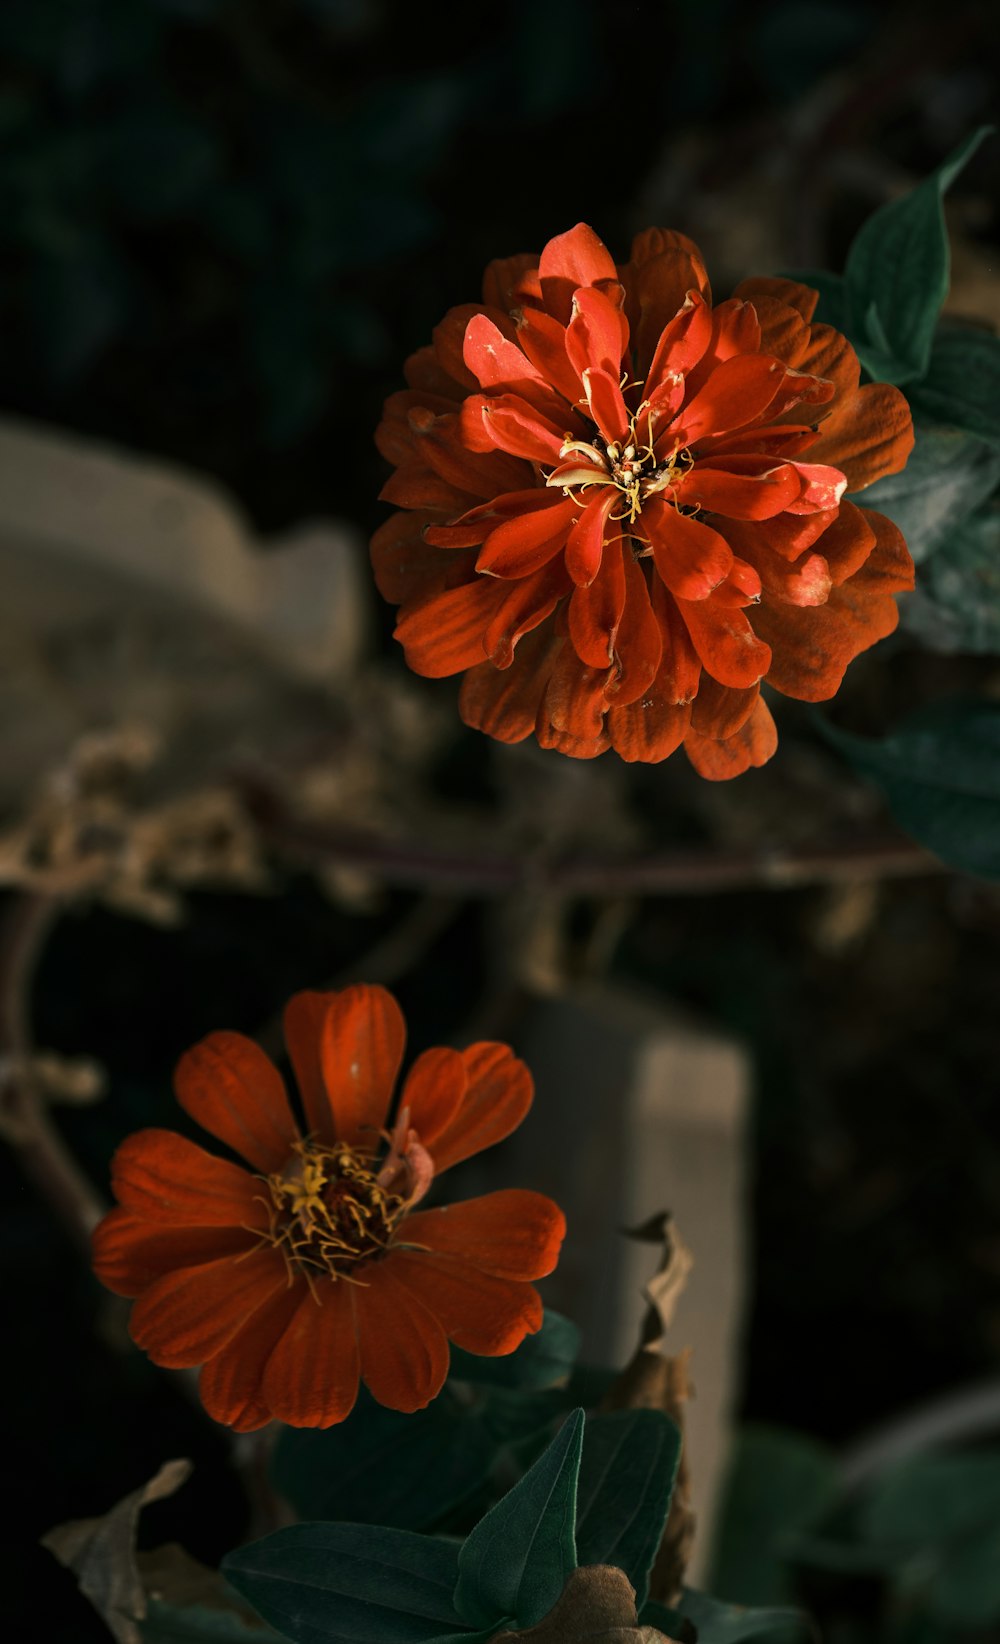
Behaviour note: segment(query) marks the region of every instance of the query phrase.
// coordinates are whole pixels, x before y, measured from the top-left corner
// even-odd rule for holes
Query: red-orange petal
[[[409,1413],[425,1407],[440,1391],[448,1372],[449,1354],[446,1334],[435,1316],[393,1271],[392,1255],[363,1269],[358,1283],[349,1287],[355,1317],[362,1378],[375,1400],[389,1408]]]
[[[819,301],[819,292],[801,282],[778,276],[755,276],[744,279],[735,289],[734,295],[744,300],[755,303],[759,297],[766,297],[780,302],[796,310],[804,321],[810,322]]]
[[[495,1276],[521,1281],[532,1281],[549,1274],[556,1265],[566,1229],[565,1217],[557,1205],[544,1195],[527,1189],[504,1189],[460,1203],[410,1214],[397,1235],[400,1246],[426,1246],[436,1253],[466,1261],[474,1267]]]
[[[539,1330],[544,1317],[540,1296],[531,1284],[496,1277],[452,1258],[393,1252],[390,1259],[392,1271],[436,1319],[450,1341],[465,1351],[484,1356],[497,1356],[512,1353],[528,1335]]]
[[[643,510],[642,521],[653,550],[653,559],[658,575],[677,598],[695,601],[704,599],[725,580],[733,566],[733,553],[726,539],[718,532],[698,518],[682,514],[669,502],[653,497]]]
[[[771,758],[777,747],[777,734],[773,719],[763,699],[759,697],[749,718],[733,736],[721,742],[692,731],[684,739],[684,751],[697,772],[709,781],[729,780],[752,767],[759,767]]]
[[[765,354],[739,354],[723,361],[714,369],[703,386],[679,413],[674,427],[661,439],[670,439],[673,448],[679,445],[689,446],[706,436],[728,433],[744,427],[764,413],[784,380],[785,370],[781,363]]]
[[[214,1420],[239,1432],[255,1431],[271,1422],[274,1413],[262,1395],[261,1384],[266,1363],[291,1322],[301,1299],[304,1286],[300,1283],[284,1289],[256,1310],[225,1346],[204,1365],[199,1376],[199,1395],[206,1410]]]
[[[678,601],[678,606],[695,649],[705,669],[720,684],[741,689],[755,685],[767,672],[771,657],[769,646],[757,636],[740,608],[729,605],[723,605],[710,598],[699,602]]]
[[[594,285],[603,280],[617,280],[617,269],[607,249],[594,231],[587,224],[579,223],[572,229],[550,240],[543,249],[539,261],[539,275],[544,305],[548,312],[565,324],[571,319],[573,295],[578,288]]]
[[[568,631],[575,651],[585,664],[598,669],[606,669],[612,662],[620,622],[625,605],[626,589],[623,549],[620,533],[615,527],[614,540],[608,542],[596,575],[585,585],[574,588],[568,607]]]
[[[243,1034],[221,1031],[212,1033],[182,1056],[175,1074],[175,1092],[182,1107],[203,1128],[244,1157],[256,1170],[266,1173],[282,1168],[298,1135],[282,1077],[261,1048]]]
[[[332,994],[322,1022],[320,1048],[323,1081],[331,1115],[333,1137],[352,1146],[374,1147],[386,1120],[405,1045],[406,1030],[402,1013],[394,997],[382,986],[358,984]]]
[[[540,706],[545,694],[555,648],[564,643],[554,638],[551,621],[546,621],[543,626],[520,641],[517,651],[517,666],[501,671],[491,661],[471,669],[464,676],[459,694],[459,712],[465,724],[503,742],[514,743],[524,740],[535,732]]]
[[[555,495],[551,506],[518,515],[499,524],[487,536],[476,562],[477,571],[499,578],[514,579],[530,576],[544,567],[566,544],[567,536],[577,511],[577,505],[571,500]]]
[[[294,1071],[305,1114],[307,1131],[329,1142],[334,1140],[329,1106],[324,1083],[320,1049],[322,1023],[332,997],[332,992],[307,990],[294,995],[286,1005],[283,1018],[284,1039]]]
[[[520,1124],[531,1106],[533,1095],[533,1082],[527,1067],[504,1044],[480,1041],[461,1052],[468,1082],[462,1102],[449,1122],[429,1147],[438,1174],[460,1161],[502,1140]]]
[[[268,1247],[239,1258],[226,1257],[198,1266],[175,1270],[147,1287],[133,1306],[129,1327],[133,1339],[157,1364],[171,1369],[201,1365],[224,1347],[256,1309],[263,1305],[287,1285],[286,1265],[277,1250]]]
[[[691,709],[689,703],[679,704],[671,700],[670,694],[657,679],[639,698],[624,706],[613,705],[608,712],[606,723],[612,746],[625,762],[658,763],[671,755],[680,745],[689,727]]]
[[[914,440],[912,418],[907,400],[899,389],[887,383],[873,383],[863,387],[835,408],[821,426],[819,439],[810,455],[833,464],[846,475],[848,489],[855,492],[865,488],[879,479],[903,470],[913,448]]]
[[[460,672],[485,660],[484,635],[502,595],[502,586],[498,579],[476,575],[474,580],[444,591],[437,591],[418,603],[403,608],[393,636],[403,645],[409,667],[425,677],[440,678]]]
[[[353,1282],[318,1276],[312,1288],[299,1286],[301,1297],[296,1310],[268,1357],[261,1381],[261,1397],[276,1418],[294,1427],[326,1428],[347,1418],[355,1403],[359,1385],[360,1353],[353,1311]]]
[[[708,675],[704,675],[691,710],[691,730],[699,735],[721,741],[730,739],[742,728],[752,713],[760,694],[759,684],[740,690],[720,685]]]
[[[454,1119],[464,1098],[468,1082],[466,1063],[459,1051],[445,1047],[436,1047],[424,1051],[414,1062],[407,1076],[400,1098],[400,1108],[409,1108],[411,1125],[417,1131],[423,1145],[429,1147]]]
[[[112,1186],[119,1204],[149,1222],[179,1226],[226,1227],[253,1225],[261,1219],[257,1202],[262,1186],[246,1169],[211,1154],[187,1138],[165,1129],[148,1129],[131,1134],[117,1150],[112,1163]],[[279,1157],[263,1169],[279,1169],[288,1159],[296,1132],[292,1132]]]
[[[92,1242],[93,1268],[98,1279],[114,1293],[133,1298],[157,1280],[178,1268],[197,1266],[227,1256],[237,1256],[258,1242],[258,1235],[236,1226],[176,1226],[150,1223],[141,1216],[123,1208],[116,1208],[105,1217],[94,1231]]]

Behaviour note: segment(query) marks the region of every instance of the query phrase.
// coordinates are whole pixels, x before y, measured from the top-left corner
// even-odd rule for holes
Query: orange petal
[[[533,735],[552,664],[553,649],[561,643],[554,639],[551,622],[546,622],[543,627],[521,640],[516,651],[516,665],[501,671],[490,661],[469,670],[463,679],[459,697],[459,712],[465,724],[503,742],[514,743]]]
[[[533,576],[511,581],[497,607],[484,636],[484,648],[496,669],[508,669],[513,661],[516,647],[525,635],[545,621],[572,586],[562,558],[554,560]]]
[[[199,1395],[206,1410],[214,1420],[239,1432],[255,1431],[266,1425],[273,1418],[273,1411],[262,1396],[261,1383],[267,1361],[284,1334],[300,1303],[303,1286],[299,1284],[284,1289],[258,1309],[221,1350],[204,1365],[199,1376]]]
[[[801,701],[824,701],[835,694],[852,659],[895,629],[899,617],[892,594],[913,587],[912,562],[898,527],[874,511],[861,509],[861,513],[876,534],[876,544],[860,569],[850,579],[832,589],[826,604],[812,610],[777,604],[762,605],[755,614],[755,626],[773,649],[766,680],[780,691]]]
[[[460,1161],[504,1139],[521,1123],[533,1101],[533,1083],[527,1067],[503,1044],[481,1041],[461,1052],[468,1083],[461,1105],[430,1147],[436,1172],[440,1173]]]
[[[330,1110],[333,1137],[352,1146],[374,1146],[385,1123],[404,1050],[406,1032],[404,1018],[393,996],[382,986],[359,984],[330,995],[321,1030],[320,1051],[323,1080]],[[327,1131],[321,1128],[321,1139],[326,1140]]]
[[[684,740],[685,752],[697,772],[708,780],[727,780],[743,773],[751,766],[759,767],[771,758],[777,747],[777,732],[770,712],[763,700],[759,698],[751,715],[740,729],[730,738],[720,741],[690,731]]]
[[[741,689],[755,685],[767,671],[770,660],[769,648],[757,635],[740,608],[718,603],[711,598],[698,602],[678,601],[678,606],[695,649],[705,669],[720,684]]]
[[[497,525],[486,538],[476,562],[477,571],[494,577],[518,579],[532,575],[543,567],[566,545],[567,535],[577,513],[577,503],[553,494],[552,505],[518,515]]]
[[[202,1227],[154,1225],[131,1211],[120,1208],[111,1211],[94,1231],[92,1245],[94,1271],[101,1282],[116,1294],[134,1298],[151,1284],[178,1268],[196,1266],[227,1256],[237,1256],[257,1242],[257,1235],[238,1227]]]
[[[334,1140],[329,1108],[323,1076],[320,1048],[323,1018],[334,995],[330,992],[306,990],[295,995],[286,1004],[283,1019],[284,1039],[294,1071],[305,1114],[308,1133],[323,1137],[328,1141]]]
[[[121,1206],[154,1223],[204,1227],[253,1225],[260,1221],[259,1199],[261,1183],[242,1167],[213,1155],[181,1135],[160,1128],[135,1132],[120,1145],[112,1162],[112,1188]],[[295,1133],[294,1128],[275,1162],[261,1169],[278,1169],[287,1161]]]
[[[733,566],[733,554],[728,542],[721,534],[698,518],[682,514],[671,504],[655,497],[644,508],[642,517],[653,551],[653,557],[658,575],[676,597],[696,601],[704,599],[725,580]]]
[[[740,690],[720,685],[708,675],[703,675],[699,690],[691,709],[691,731],[720,742],[731,738],[742,728],[752,713],[760,694],[759,684]]]
[[[349,1286],[353,1303],[363,1380],[375,1399],[388,1408],[409,1412],[425,1407],[440,1391],[448,1372],[449,1358],[447,1339],[439,1321],[393,1272],[394,1262],[391,1256],[370,1265],[361,1274],[364,1282]]]
[[[645,693],[656,677],[661,665],[663,646],[661,629],[652,608],[647,580],[642,567],[630,552],[624,554],[625,590],[625,603],[615,640],[616,674],[608,690],[609,700],[616,706],[624,706]]]
[[[845,474],[849,490],[857,492],[885,476],[902,471],[913,448],[914,437],[911,413],[907,400],[898,388],[886,383],[874,383],[865,386],[836,406],[820,428],[820,437],[810,453],[811,457],[833,464]]]
[[[800,282],[782,277],[756,276],[745,279],[735,288],[734,295],[744,300],[756,303],[760,297],[775,300],[796,310],[804,321],[810,322],[820,299],[818,291]]]
[[[501,583],[495,578],[477,575],[474,580],[443,592],[436,591],[418,603],[402,608],[394,636],[403,645],[408,666],[425,677],[439,678],[458,673],[485,660],[484,635],[502,595]]]
[[[175,1092],[182,1107],[200,1125],[263,1173],[279,1170],[287,1160],[298,1133],[281,1075],[258,1045],[242,1034],[221,1030],[209,1035],[182,1056],[175,1074]]]
[[[426,1147],[430,1147],[454,1119],[464,1098],[468,1082],[466,1065],[461,1053],[443,1046],[425,1050],[413,1063],[401,1093],[400,1108],[409,1108],[411,1125]]]
[[[613,661],[616,639],[626,600],[626,584],[622,539],[616,528],[603,553],[596,575],[584,585],[574,588],[568,607],[568,630],[573,647],[584,664],[605,671]]]
[[[671,755],[680,744],[688,730],[691,709],[689,704],[678,705],[658,679],[640,698],[625,706],[612,706],[607,717],[607,725],[613,748],[627,762],[658,763]]]
[[[610,668],[592,669],[581,662],[571,644],[564,644],[552,664],[540,715],[555,731],[565,733],[575,741],[584,743],[599,740],[603,729],[603,718],[607,705],[606,691],[612,677]]]
[[[544,1317],[540,1297],[532,1285],[490,1275],[455,1259],[394,1252],[391,1258],[392,1271],[437,1320],[450,1341],[466,1351],[485,1356],[507,1355],[515,1350],[526,1336],[539,1330]]]
[[[276,1418],[291,1426],[328,1428],[348,1416],[356,1401],[359,1383],[360,1356],[353,1307],[354,1282],[319,1276],[312,1289],[305,1286],[295,1312],[267,1360],[261,1382],[261,1397]]]
[[[441,515],[427,510],[414,512],[395,512],[375,533],[370,542],[370,553],[376,584],[382,597],[395,604],[426,595],[436,579],[442,579],[456,568],[456,560],[428,543],[423,532]]]
[[[508,258],[491,260],[484,272],[483,296],[486,303],[508,313],[524,300],[526,291],[537,285],[537,273],[538,255],[531,253],[523,253]]]
[[[179,1269],[158,1280],[143,1292],[133,1307],[129,1327],[133,1340],[158,1364],[171,1369],[203,1364],[226,1345],[252,1313],[287,1285],[285,1262],[274,1248],[267,1248],[238,1259],[227,1257],[199,1266]]]
[[[594,285],[603,280],[617,280],[617,269],[605,245],[588,225],[580,223],[570,230],[550,240],[542,251],[539,261],[539,275],[545,308],[554,317],[568,324],[572,313],[572,298],[577,288]]]
[[[744,427],[763,414],[784,380],[785,370],[781,363],[765,354],[739,354],[723,361],[715,367],[703,386],[684,407],[677,418],[676,427],[660,438],[671,440],[671,449],[679,445],[689,446],[706,436],[724,434]]]
[[[439,1254],[462,1259],[483,1272],[518,1281],[531,1281],[547,1275],[555,1268],[566,1228],[565,1217],[554,1201],[539,1193],[524,1189],[504,1189],[466,1201],[409,1215],[398,1235],[399,1245],[422,1245]]]

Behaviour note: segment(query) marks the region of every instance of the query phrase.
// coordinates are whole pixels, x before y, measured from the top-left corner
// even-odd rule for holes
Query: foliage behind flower
[[[909,408],[898,388],[880,383],[861,387],[858,357],[840,332],[812,321],[818,294],[790,280],[750,279],[714,309],[704,265],[694,243],[674,231],[650,230],[636,237],[630,262],[619,269],[591,228],[580,225],[531,255],[490,264],[482,303],[452,309],[407,366],[408,389],[390,397],[378,433],[379,447],[396,469],[382,495],[399,509],[372,539],[372,558],[380,591],[402,607],[396,632],[412,669],[433,678],[463,672],[460,706],[466,722],[505,742],[536,735],[541,745],[586,758],[612,747],[626,760],[660,761],[682,744],[701,775],[724,779],[769,759],[777,743],[773,720],[759,693],[762,679],[787,695],[814,702],[835,694],[849,661],[896,626],[895,593],[912,587],[913,563],[895,524],[843,498],[902,468],[914,443]]]
[[[476,1355],[507,1355],[542,1324],[542,1304],[532,1282],[554,1269],[566,1225],[560,1209],[542,1194],[512,1188],[446,1207],[415,1211],[438,1173],[511,1134],[527,1113],[534,1091],[528,1070],[503,1044],[478,1043],[461,1052],[440,1047],[421,1054],[406,1078],[393,1130],[384,1129],[406,1035],[396,1000],[380,986],[355,986],[339,993],[300,993],[287,1004],[284,1030],[305,1113],[305,1135],[296,1121],[280,1073],[254,1042],[237,1033],[215,1032],[183,1056],[175,1076],[178,1100],[191,1117],[247,1161],[249,1170],[217,1157],[172,1131],[151,1129],[129,1137],[114,1156],[113,1185],[119,1203],[94,1233],[94,1269],[109,1289],[136,1299],[130,1333],[156,1363],[169,1367],[203,1365],[199,1392],[210,1415],[240,1431],[252,1431],[276,1417],[290,1425],[328,1427],[350,1414],[362,1379],[379,1403],[404,1412],[422,1408],[441,1390],[449,1367],[449,1341]]]

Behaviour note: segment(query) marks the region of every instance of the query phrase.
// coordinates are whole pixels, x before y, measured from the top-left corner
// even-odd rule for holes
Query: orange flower
[[[618,268],[590,227],[581,225],[550,241],[542,253],[490,264],[482,303],[452,309],[407,367],[408,389],[389,398],[378,436],[380,450],[397,469],[381,494],[400,509],[375,535],[371,551],[379,589],[402,609],[396,631],[412,669],[431,678],[464,672],[459,708],[468,724],[510,743],[535,734],[541,744],[583,758],[614,748],[625,760],[660,761],[682,744],[696,769],[708,778],[728,778],[771,757],[777,738],[759,683],[809,702],[833,696],[850,661],[897,624],[893,593],[913,586],[913,564],[895,524],[842,498],[903,467],[914,441],[906,399],[890,384],[859,385],[860,365],[848,341],[827,324],[810,324],[818,293],[786,279],[751,279],[715,308],[698,248],[682,234],[654,229],[637,236],[629,263]]]
[[[449,1368],[449,1341],[477,1355],[507,1355],[543,1322],[541,1300],[531,1282],[554,1268],[566,1226],[559,1207],[538,1193],[510,1188],[447,1207],[414,1211],[438,1173],[510,1135],[530,1108],[534,1089],[527,1069],[503,1044],[477,1043],[465,1050],[431,1049],[417,1059],[406,1080],[393,1133],[383,1129],[403,1052],[406,1028],[396,1001],[381,987],[355,986],[338,993],[300,993],[285,1008],[285,1036],[304,1107],[306,1134],[296,1124],[281,1075],[259,1047],[237,1032],[214,1032],[183,1056],[176,1073],[176,1096],[187,1113],[249,1164],[246,1170],[167,1130],[147,1129],[126,1140],[113,1160],[113,1184],[118,1203],[94,1233],[94,1270],[111,1290],[136,1299],[129,1325],[134,1341],[167,1368],[201,1365],[200,1394],[211,1416],[241,1432],[257,1429],[274,1417],[293,1426],[330,1427],[350,1414],[362,1379],[379,1403],[404,1412],[422,1408],[440,1392]]]

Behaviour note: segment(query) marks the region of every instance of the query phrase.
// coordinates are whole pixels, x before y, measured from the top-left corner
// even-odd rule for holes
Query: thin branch
[[[105,1205],[71,1155],[49,1115],[33,1066],[34,1049],[31,1025],[30,998],[35,973],[44,947],[61,913],[61,904],[54,899],[30,895],[13,897],[0,930],[0,1131],[18,1153],[23,1169],[77,1241],[88,1247],[90,1232],[104,1213]]]
[[[662,895],[697,896],[752,889],[790,889],[858,880],[932,876],[947,871],[943,863],[901,835],[773,850],[719,848],[674,851],[630,858],[577,855],[547,861],[535,855],[461,851],[420,842],[397,840],[344,827],[321,826],[298,820],[285,811],[273,794],[256,786],[243,789],[244,800],[262,832],[275,846],[317,864],[350,866],[392,885],[489,898],[506,896],[519,888],[572,896]]]

